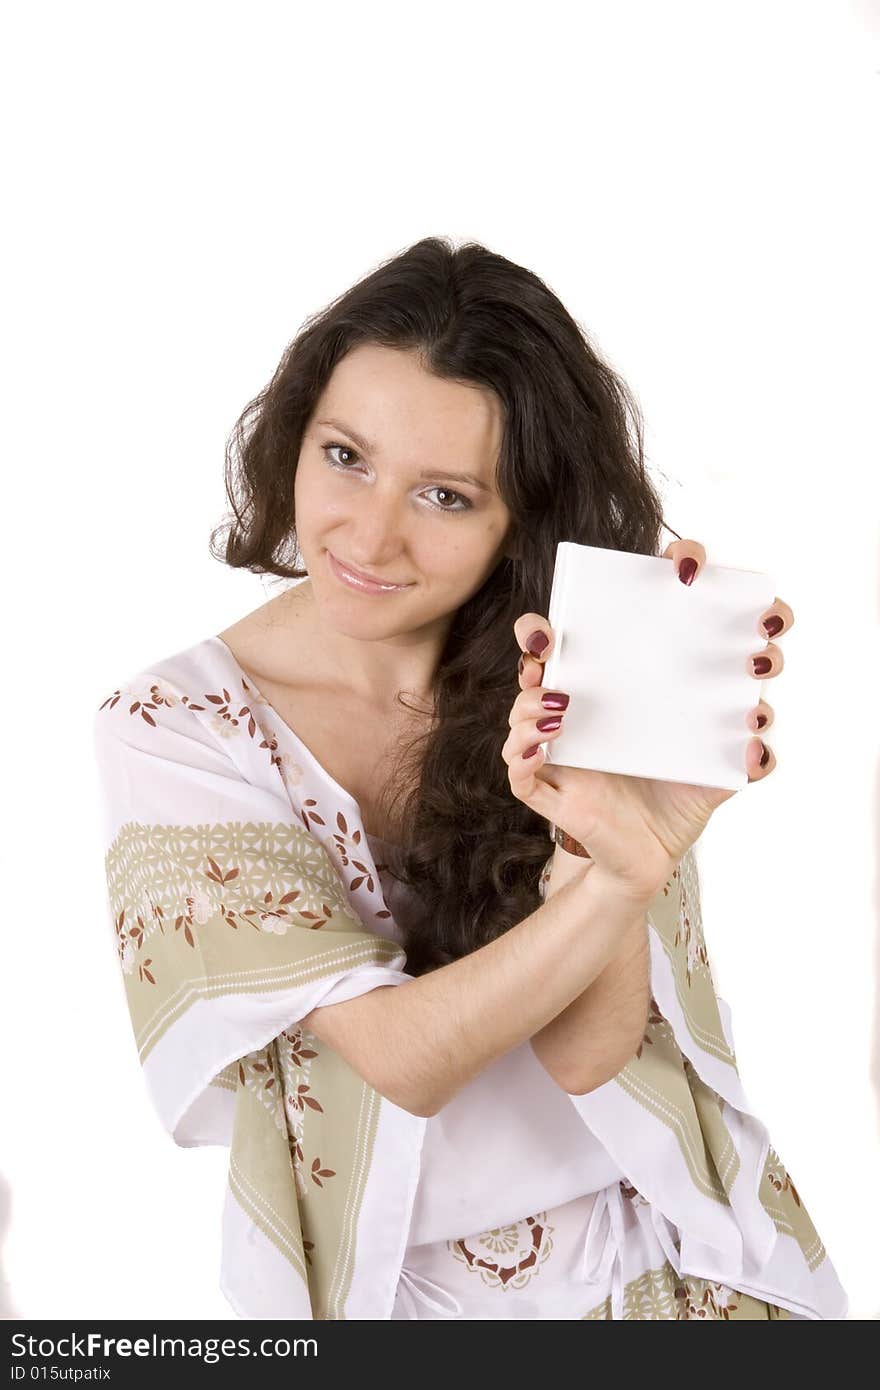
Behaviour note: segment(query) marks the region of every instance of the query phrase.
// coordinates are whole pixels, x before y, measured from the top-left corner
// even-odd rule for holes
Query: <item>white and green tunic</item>
[[[178,1145],[223,1144],[231,1149],[223,1214],[220,1289],[242,1318],[343,1319],[433,1318],[846,1318],[847,1297],[794,1184],[743,1090],[735,1060],[729,1008],[715,993],[701,923],[695,857],[689,850],[648,910],[653,1003],[640,1050],[611,1082],[585,1095],[568,1095],[547,1075],[527,1041],[490,1065],[430,1120],[410,1114],[377,1092],[335,1052],[299,1024],[312,1009],[382,986],[411,984],[402,943],[408,912],[425,911],[386,870],[395,847],[366,835],[357,805],[253,685],[221,637],[212,636],[141,670],[103,700],[95,716],[95,748],[102,788],[110,924],[146,1085],[163,1125]]]

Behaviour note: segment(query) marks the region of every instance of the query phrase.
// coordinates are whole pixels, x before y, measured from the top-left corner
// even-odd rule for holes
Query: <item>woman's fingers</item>
[[[503,754],[510,765],[511,788],[525,801],[538,794],[541,784],[534,771],[545,762],[541,744],[557,735],[563,723],[556,724],[557,711],[539,709],[535,703],[544,678],[544,665],[553,649],[554,635],[548,620],[541,614],[525,613],[515,621],[514,630],[520,653],[518,668],[520,695],[515,702],[510,715],[511,736],[505,744]],[[706,562],[705,548],[695,540],[685,539],[671,543],[663,554],[672,561],[679,581],[691,585]],[[750,675],[759,680],[772,678],[784,670],[784,655],[777,644],[768,640],[762,650],[751,653],[746,664]],[[777,599],[757,620],[760,635],[770,638],[786,633],[794,624],[794,612],[782,599]],[[760,738],[754,738],[747,745],[746,765],[750,782],[762,779],[777,765],[771,748]],[[774,710],[762,698],[747,717],[748,727],[756,732],[767,730],[773,724]],[[538,719],[552,721],[549,727],[537,728]]]
[[[508,779],[512,794],[550,821],[554,821],[557,790],[549,775],[539,776],[546,764],[546,756],[541,744],[556,737],[562,727],[538,729],[536,720],[522,719],[513,724],[509,736],[502,748],[502,756],[508,765]],[[546,712],[540,718],[554,724],[559,717]]]
[[[508,725],[513,728],[521,722],[537,721],[546,718],[556,719],[567,710],[569,703],[569,696],[563,692],[547,689],[541,686],[520,690],[511,708]]]
[[[706,562],[706,551],[700,543],[690,539],[681,539],[670,544],[664,552],[664,557],[672,559],[679,579],[686,584],[692,584]],[[755,679],[764,680],[778,675],[784,667],[784,654],[773,641],[768,640],[763,650],[752,653],[748,658],[747,669]],[[773,604],[758,618],[758,630],[761,636],[768,639],[778,637],[793,627],[794,617],[791,607],[777,597]],[[763,779],[776,767],[776,760],[772,750],[761,738],[754,738],[748,742],[746,753],[746,766],[749,782]],[[762,732],[771,726],[774,713],[772,707],[761,699],[747,717],[748,728]]]
[[[748,727],[757,733],[770,727],[773,723],[775,712],[772,706],[762,699],[758,704],[749,714],[747,718]]]
[[[537,613],[527,613],[520,616],[514,623],[514,633],[521,652],[518,668],[520,691],[533,688],[543,681],[543,667],[553,648],[553,631],[547,619]]]
[[[671,543],[663,553],[663,557],[672,559],[675,571],[680,581],[689,585],[693,583],[706,561],[706,550],[700,543],[692,539],[684,539]],[[757,625],[760,635],[764,638],[775,638],[789,631],[794,624],[794,613],[790,606],[783,600],[777,597],[771,606],[761,614]]]
[[[746,756],[746,766],[749,783],[762,779],[770,773],[776,767],[776,760],[771,748],[760,739],[752,739],[748,744]]]
[[[502,754],[507,760],[520,755],[535,744],[543,742],[557,735],[561,731],[564,721],[565,707],[548,707],[538,698],[539,690],[521,692],[514,704],[509,719],[510,733],[502,749]],[[552,692],[544,692],[548,699]]]
[[[672,558],[674,571],[680,581],[688,585],[692,584],[700,569],[706,562],[706,552],[702,544],[692,539],[682,539],[671,543],[663,553],[663,558]]]
[[[758,624],[758,630],[763,638],[775,638],[788,631],[794,625],[794,616],[791,607],[780,599],[776,598],[770,608],[761,615]]]
[[[568,703],[565,698],[552,700],[553,709],[543,703],[556,693],[541,689],[544,664],[553,649],[553,631],[547,619],[538,613],[525,613],[514,622],[514,632],[520,651],[518,669],[520,692],[513,704],[509,718],[511,732],[502,749],[502,755],[507,763],[509,784],[514,795],[550,822],[554,820],[557,792],[547,775],[535,775],[545,766],[545,753],[540,744],[557,736],[561,729],[564,710],[557,707]]]
[[[778,675],[784,667],[784,656],[779,647],[774,643],[767,643],[763,650],[752,653],[748,659],[748,667],[749,673],[758,679],[767,679]]]

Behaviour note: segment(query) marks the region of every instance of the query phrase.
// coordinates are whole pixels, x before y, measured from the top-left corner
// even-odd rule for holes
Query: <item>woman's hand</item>
[[[509,786],[517,798],[580,842],[589,852],[598,871],[636,899],[648,901],[664,886],[687,849],[697,840],[714,811],[735,793],[729,789],[713,788],[547,764],[539,742],[558,736],[565,712],[542,686],[543,664],[552,651],[553,629],[543,616],[529,612],[519,617],[513,627],[522,652],[519,665],[520,692],[510,712],[510,734],[501,752],[509,766]],[[672,542],[663,555],[673,560],[670,582],[693,582],[706,558],[704,547],[694,540]],[[749,658],[749,672],[759,681],[773,677],[784,668],[783,654],[774,642],[768,641]],[[756,629],[762,638],[775,637],[793,626],[793,611],[778,598],[759,620]],[[750,782],[764,779],[776,766],[772,752],[758,737],[747,744],[746,766]],[[747,717],[747,727],[754,730],[769,728],[774,710],[761,698]],[[547,725],[559,719],[556,729]]]

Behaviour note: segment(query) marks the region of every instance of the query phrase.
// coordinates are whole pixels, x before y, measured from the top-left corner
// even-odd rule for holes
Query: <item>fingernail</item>
[[[753,666],[755,674],[767,674],[771,669],[772,664],[771,660],[765,657],[753,658]]]
[[[777,615],[773,615],[764,620],[763,625],[768,635],[772,637],[779,633],[782,629],[784,625],[782,618]]]
[[[523,756],[525,758],[531,757],[539,751],[540,745],[536,745],[524,751]]]
[[[550,691],[543,694],[541,698],[541,702],[544,708],[556,710],[565,710],[568,706],[570,698],[568,694]]]
[[[531,634],[526,644],[529,653],[533,655],[538,656],[542,653],[549,643],[549,639],[543,631],[537,630]]]
[[[762,742],[761,746],[762,746],[763,752],[760,762],[760,767],[765,767],[769,761],[770,755],[770,749]]]
[[[680,580],[687,585],[691,584],[697,571],[698,565],[697,561],[692,557],[688,557],[683,560],[679,566],[678,573]]]
[[[758,729],[762,728],[766,725],[767,721],[767,717],[762,714],[758,714],[756,717],[756,726]]]
[[[547,718],[536,721],[536,728],[543,732],[553,731],[559,728],[562,722],[562,716],[552,718]]]

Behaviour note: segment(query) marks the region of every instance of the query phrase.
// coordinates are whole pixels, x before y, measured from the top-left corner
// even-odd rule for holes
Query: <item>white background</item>
[[[6,11],[2,66],[5,190],[3,748],[2,1172],[6,1211],[0,1246],[7,1318],[233,1317],[217,1286],[226,1150],[177,1150],[150,1110],[128,1021],[106,903],[90,731],[94,710],[126,675],[225,627],[268,596],[257,577],[225,569],[207,554],[208,532],[224,515],[224,440],[244,404],[265,384],[304,318],[382,261],[428,233],[477,240],[543,276],[636,392],[646,421],[646,450],[672,528],[705,544],[710,561],[772,572],[797,624],[781,641],[786,669],[762,690],[776,711],[774,774],[724,803],[699,842],[705,927],[719,993],[731,1004],[740,1074],[826,1245],[859,1319],[880,1317],[878,1182],[878,745],[877,154],[880,9],[854,0],[663,3],[223,4],[31,4]]]

